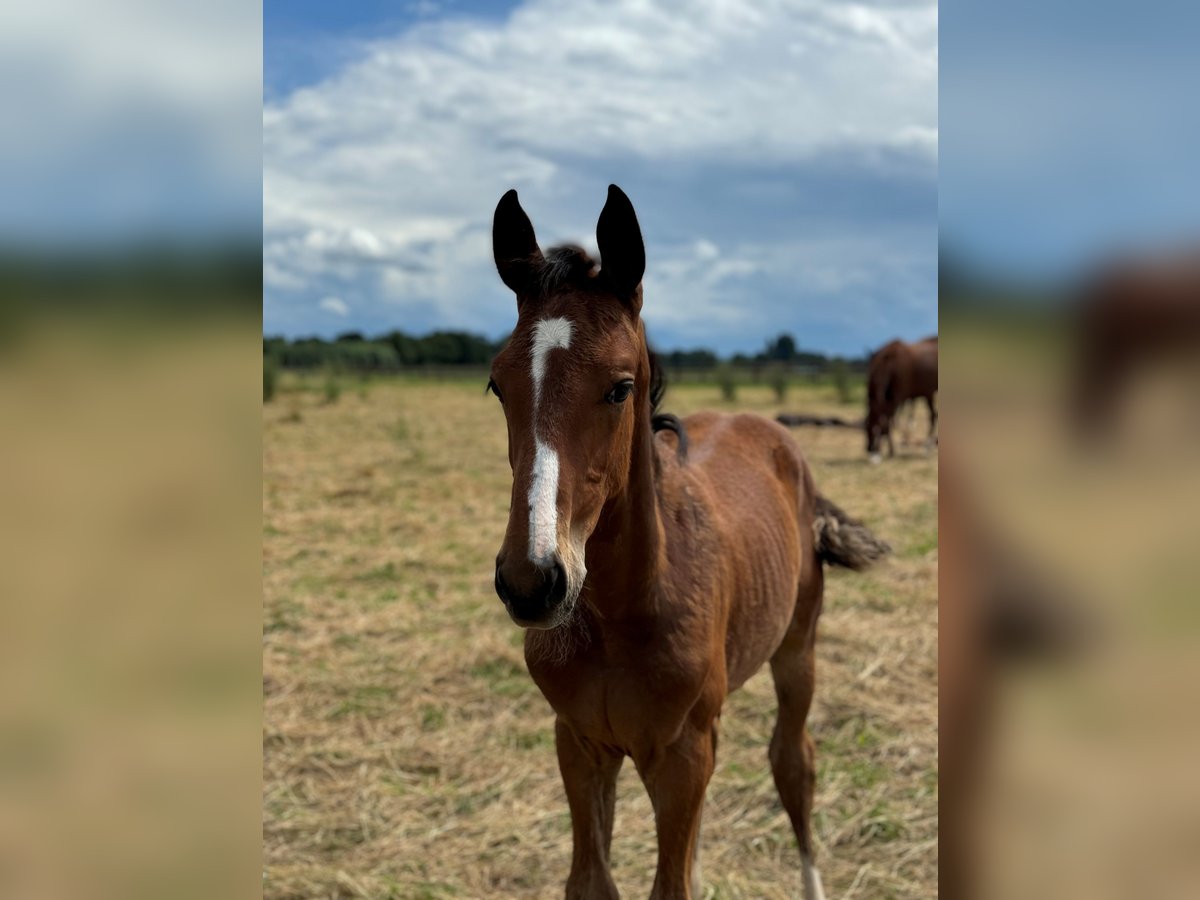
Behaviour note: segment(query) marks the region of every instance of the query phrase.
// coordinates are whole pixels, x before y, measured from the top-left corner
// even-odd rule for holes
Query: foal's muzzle
[[[495,573],[495,589],[513,620],[523,627],[552,627],[557,624],[559,610],[567,593],[567,575],[561,562],[555,556],[550,566],[540,566],[523,560],[516,564],[507,564],[498,558]]]

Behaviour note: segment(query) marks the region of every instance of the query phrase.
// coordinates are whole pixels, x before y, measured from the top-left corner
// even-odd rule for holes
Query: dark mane
[[[681,463],[687,458],[688,440],[685,426],[675,414],[657,412],[667,389],[665,370],[660,363],[656,354],[651,349],[649,353],[650,367],[650,395],[652,432],[671,431],[677,436],[677,457]]]
[[[544,255],[544,263],[537,274],[537,279],[542,292],[547,294],[566,285],[583,283],[595,276],[597,269],[595,261],[578,245],[565,244],[550,248]]]

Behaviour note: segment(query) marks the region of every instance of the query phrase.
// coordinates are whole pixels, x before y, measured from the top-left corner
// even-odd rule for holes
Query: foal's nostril
[[[567,593],[567,578],[565,569],[556,558],[551,565],[543,566],[522,563],[514,569],[498,565],[495,571],[494,583],[497,594],[513,617],[523,623],[534,623],[546,621],[556,607],[564,601]]]
[[[497,594],[503,603],[507,605],[511,603],[510,595],[507,587],[503,579],[499,565],[495,568],[494,586]]]
[[[556,560],[553,567],[549,572],[547,593],[548,605],[554,607],[565,598],[567,585],[567,577],[561,562]]]

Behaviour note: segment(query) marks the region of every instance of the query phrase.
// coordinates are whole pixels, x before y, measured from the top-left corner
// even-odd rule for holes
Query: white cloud
[[[529,0],[504,21],[446,20],[418,25],[402,35],[366,44],[358,61],[317,84],[265,105],[263,131],[264,262],[280,291],[301,282],[309,292],[356,290],[378,315],[413,305],[439,310],[437,323],[497,332],[512,314],[490,264],[490,218],[501,192],[516,185],[544,243],[560,239],[590,241],[607,182],[644,187],[632,196],[646,231],[654,308],[680,322],[697,309],[692,282],[670,269],[683,247],[708,281],[764,275],[786,260],[786,252],[725,252],[749,241],[736,219],[754,218],[761,203],[749,195],[724,201],[738,206],[724,233],[708,230],[683,210],[700,205],[718,178],[730,183],[768,168],[789,179],[809,166],[835,163],[887,178],[890,172],[919,170],[931,187],[937,156],[937,8],[932,0],[853,6],[774,0],[693,0],[682,5],[638,0]],[[784,229],[770,237],[779,247],[800,238]],[[850,225],[872,245],[879,243],[870,227]]]
[[[334,314],[341,317],[345,317],[349,315],[350,309],[348,305],[345,301],[338,297],[330,296],[322,299],[319,304],[320,309]]]

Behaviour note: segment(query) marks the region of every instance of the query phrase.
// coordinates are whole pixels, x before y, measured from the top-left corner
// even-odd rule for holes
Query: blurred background
[[[1198,68],[1193,46],[1200,27],[1196,6],[1182,3],[966,3],[949,4],[941,21],[940,307],[946,353],[940,604],[942,897],[1195,897],[1199,888],[1195,771],[1197,666],[1197,533],[1192,521],[1200,484],[1200,327],[1200,174],[1196,167],[1200,122],[1187,111]]]
[[[258,403],[260,308],[261,21],[259,8],[244,3],[53,2],[5,5],[0,16],[0,414],[4,432],[0,486],[0,892],[7,897],[201,897],[253,895],[259,882],[260,449]]]

